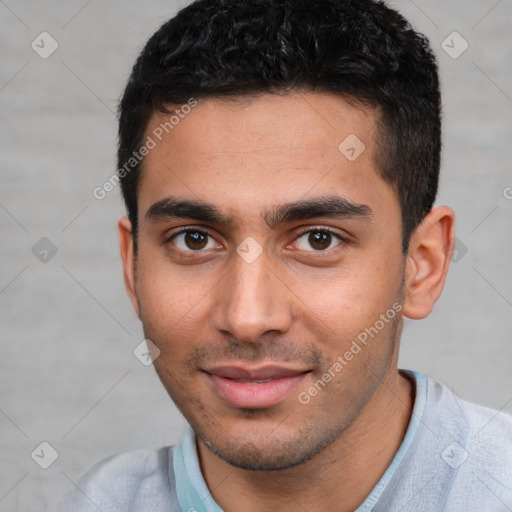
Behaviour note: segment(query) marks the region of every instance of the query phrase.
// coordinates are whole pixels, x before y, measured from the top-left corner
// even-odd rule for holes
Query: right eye
[[[195,229],[183,229],[169,237],[168,242],[172,243],[178,250],[185,252],[202,252],[203,249],[209,249],[214,247],[213,239],[208,232]],[[213,245],[209,247],[208,245],[210,240]]]

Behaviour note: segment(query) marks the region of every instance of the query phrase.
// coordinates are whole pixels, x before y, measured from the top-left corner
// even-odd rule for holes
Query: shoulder
[[[464,419],[467,430],[465,436],[466,444],[465,448],[468,453],[468,459],[472,457],[475,467],[481,470],[492,470],[496,474],[502,474],[512,489],[512,415],[503,410],[498,410],[457,398],[460,414]]]
[[[433,379],[428,379],[429,400],[431,413],[425,419],[436,427],[436,433],[443,441],[440,452],[441,458],[452,471],[452,490],[459,489],[458,495],[461,502],[475,499],[475,503],[487,503],[488,510],[497,510],[489,504],[495,500],[498,508],[503,500],[512,504],[512,415],[502,410],[497,410],[465,400],[459,397],[445,385]]]
[[[445,429],[458,431],[469,447],[480,450],[484,447],[490,449],[496,446],[500,449],[494,454],[511,454],[512,448],[512,415],[504,410],[498,410],[462,399],[445,385],[434,379],[428,377],[428,400],[431,412],[430,416],[440,422]]]
[[[175,510],[171,507],[175,500],[174,477],[172,462],[173,447],[165,447],[155,450],[139,450],[118,454],[107,458],[97,463],[78,481],[76,490],[66,496],[63,502],[62,511],[85,512],[101,510],[105,512],[117,512],[128,510],[149,512],[159,510]]]

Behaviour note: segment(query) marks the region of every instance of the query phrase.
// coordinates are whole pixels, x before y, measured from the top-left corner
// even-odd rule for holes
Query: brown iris
[[[198,232],[194,232],[190,231],[185,233],[185,244],[191,249],[197,250],[201,249],[205,247],[207,243],[207,239],[208,235],[204,233]]]
[[[318,250],[322,250],[328,248],[331,242],[331,234],[326,232],[320,231],[312,231],[309,236],[308,240],[312,247]]]

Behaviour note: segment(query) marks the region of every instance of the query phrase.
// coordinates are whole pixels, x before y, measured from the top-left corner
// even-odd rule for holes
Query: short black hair
[[[432,208],[438,189],[441,147],[441,102],[437,61],[425,36],[413,30],[408,20],[379,0],[221,0],[196,0],[181,10],[151,37],[136,60],[119,106],[119,132],[118,165],[122,191],[136,244],[137,226],[137,189],[144,159],[134,161],[131,169],[126,164],[143,144],[148,122],[155,112],[166,112],[169,105],[187,104],[191,99],[257,95],[261,93],[284,94],[296,91],[331,92],[362,106],[374,108],[378,114],[377,170],[382,178],[392,186],[398,195],[402,217],[402,247],[405,255],[412,232]]]

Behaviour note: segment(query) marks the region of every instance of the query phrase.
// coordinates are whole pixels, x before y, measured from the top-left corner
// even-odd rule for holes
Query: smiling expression
[[[396,315],[305,405],[297,398],[328,372],[362,331],[370,327],[395,304],[403,302],[404,256],[402,252],[401,210],[396,192],[377,173],[374,159],[379,138],[374,111],[353,106],[334,94],[295,93],[284,96],[266,94],[250,99],[201,99],[196,107],[145,156],[138,192],[138,248],[132,301],[143,322],[144,334],[162,351],[154,363],[163,384],[202,442],[221,458],[238,467],[253,469],[278,469],[293,466],[314,456],[348,428],[395,369],[402,317]],[[364,151],[353,160],[338,148],[349,136],[364,143]],[[166,119],[163,114],[155,114],[147,127],[147,135]]]

